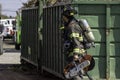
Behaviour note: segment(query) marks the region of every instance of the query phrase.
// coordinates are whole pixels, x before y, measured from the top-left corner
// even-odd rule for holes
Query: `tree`
[[[38,6],[39,0],[29,0],[27,3],[23,3],[23,7],[21,8],[28,8]]]
[[[1,14],[1,16],[0,14],[1,19],[5,19],[10,18],[6,15]]]

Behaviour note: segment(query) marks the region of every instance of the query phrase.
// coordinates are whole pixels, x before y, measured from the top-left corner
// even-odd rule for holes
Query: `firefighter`
[[[79,25],[74,16],[75,13],[76,15],[77,11],[75,11],[72,7],[68,6],[65,6],[62,13],[62,18],[64,29],[62,28],[60,29],[63,29],[64,46],[64,48],[65,54],[67,58],[67,62],[70,62],[74,60],[75,61],[76,61],[80,58],[78,57],[81,56],[85,54],[86,52],[85,48],[84,50],[83,40],[83,36],[82,31]],[[73,79],[76,80],[81,80],[79,76],[77,76]]]
[[[84,55],[85,51],[86,52],[84,48],[83,41],[83,36],[82,31],[78,23],[74,17],[74,14],[78,13],[72,8],[73,7],[68,6],[66,7],[65,7],[62,13],[62,19],[64,26],[64,31],[63,36],[65,44],[65,48],[67,48],[67,50],[65,51],[70,52],[66,54],[68,54],[68,59],[69,57],[71,62],[74,58],[74,60],[77,60],[79,55]],[[71,58],[72,56],[73,58],[72,60]]]

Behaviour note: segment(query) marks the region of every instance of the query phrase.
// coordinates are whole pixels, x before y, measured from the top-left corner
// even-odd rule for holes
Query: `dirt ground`
[[[11,40],[5,40],[3,44],[3,54],[0,55],[0,80],[63,80],[58,78],[57,78],[52,75],[42,75],[37,72],[36,69],[29,69],[31,68],[27,69],[24,69],[21,65],[20,61],[20,57],[21,53],[19,49],[19,51],[14,49],[14,42],[13,44]]]

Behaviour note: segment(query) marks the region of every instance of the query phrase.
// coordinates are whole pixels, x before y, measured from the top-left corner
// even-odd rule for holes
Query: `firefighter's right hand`
[[[81,62],[81,58],[86,54],[74,54],[73,56],[73,60],[76,61]]]
[[[73,56],[73,60],[76,61],[80,60],[79,59],[79,58],[78,54],[74,54]]]

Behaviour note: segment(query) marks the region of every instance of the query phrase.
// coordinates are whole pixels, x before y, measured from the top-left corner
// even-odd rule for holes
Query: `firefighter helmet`
[[[69,17],[70,16],[74,16],[72,15],[77,14],[77,11],[73,8],[72,7],[67,5],[68,6],[64,6],[63,10],[62,15]]]

